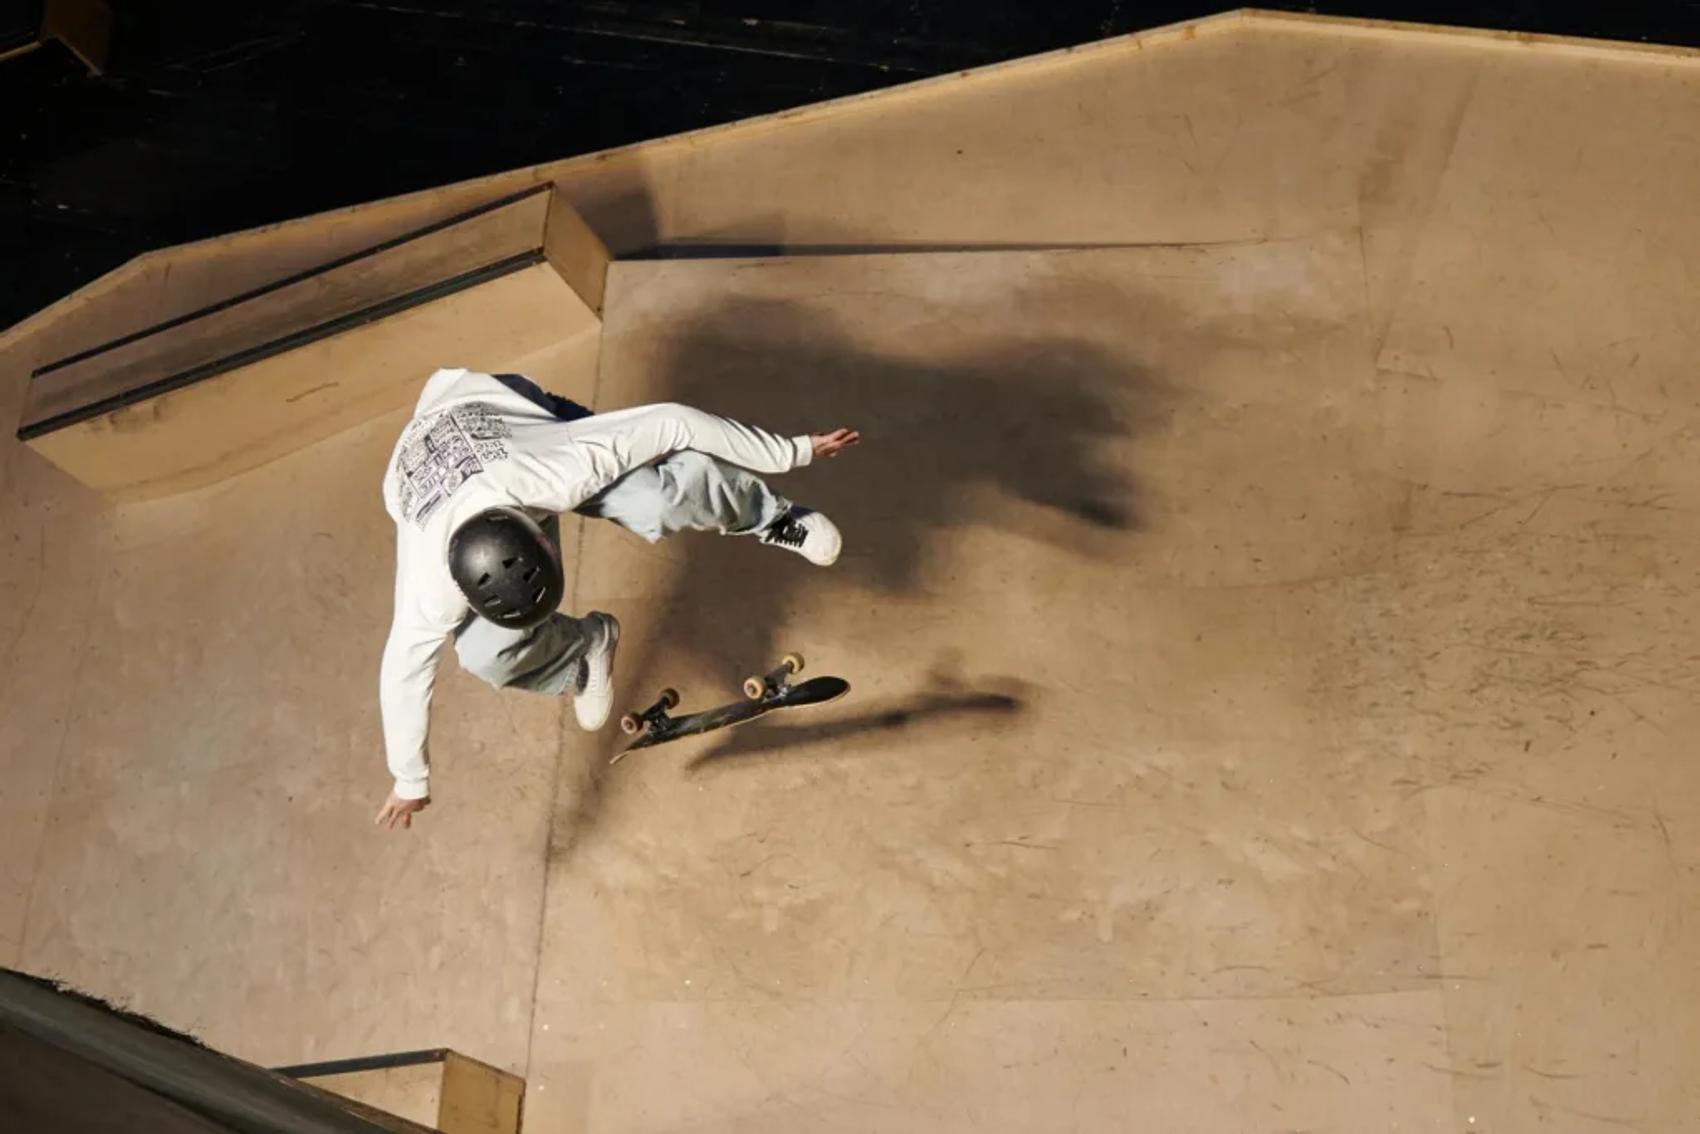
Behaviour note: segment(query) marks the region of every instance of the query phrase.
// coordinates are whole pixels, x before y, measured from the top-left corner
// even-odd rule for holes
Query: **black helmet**
[[[521,630],[542,623],[556,610],[564,594],[564,575],[558,547],[530,515],[514,507],[489,508],[457,527],[450,540],[448,553],[450,573],[477,614],[500,626]]]

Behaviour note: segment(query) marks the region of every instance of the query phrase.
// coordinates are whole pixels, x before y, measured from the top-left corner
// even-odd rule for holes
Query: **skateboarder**
[[[842,536],[828,518],[774,493],[754,473],[781,473],[839,453],[860,439],[851,429],[787,438],[681,405],[654,405],[599,414],[543,390],[522,377],[447,368],[432,374],[392,454],[384,480],[385,506],[398,528],[394,619],[381,664],[380,699],[387,760],[396,785],[374,822],[387,828],[411,826],[411,815],[428,805],[427,717],[440,649],[452,637],[462,666],[494,686],[573,696],[575,716],[587,731],[602,728],[613,704],[612,669],[620,628],[613,615],[593,611],[581,619],[556,611],[565,591],[557,517],[567,511],[611,520],[651,542],[682,529],[749,535],[826,567],[837,559]]]

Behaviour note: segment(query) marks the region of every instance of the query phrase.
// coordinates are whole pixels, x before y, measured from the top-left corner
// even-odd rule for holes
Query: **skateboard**
[[[757,719],[772,711],[828,703],[847,694],[850,683],[836,676],[820,676],[794,685],[790,679],[803,670],[804,660],[798,653],[787,654],[776,668],[765,674],[748,676],[742,685],[745,700],[694,713],[674,716],[669,713],[679,705],[679,693],[673,688],[662,689],[655,704],[640,712],[628,712],[619,719],[622,732],[633,739],[609,760],[612,765],[634,751]]]

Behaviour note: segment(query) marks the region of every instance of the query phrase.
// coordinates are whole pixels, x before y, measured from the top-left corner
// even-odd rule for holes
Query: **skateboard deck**
[[[631,752],[754,720],[773,711],[827,703],[846,695],[850,684],[840,677],[824,676],[793,684],[790,679],[803,669],[803,658],[797,654],[788,654],[776,669],[764,675],[750,676],[744,683],[744,700],[693,713],[674,716],[669,713],[679,704],[679,694],[671,688],[662,690],[656,702],[644,711],[627,713],[620,719],[621,730],[633,739],[610,759],[610,763],[617,763]]]

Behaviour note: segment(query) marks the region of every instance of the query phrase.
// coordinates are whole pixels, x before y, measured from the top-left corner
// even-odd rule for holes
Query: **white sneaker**
[[[573,697],[575,714],[581,727],[587,731],[596,731],[602,728],[609,718],[613,703],[612,671],[621,625],[613,615],[592,611],[585,620],[593,623],[596,640],[581,661],[578,689]]]
[[[794,551],[818,566],[830,566],[838,558],[842,545],[842,535],[834,523],[820,512],[794,505],[760,534],[760,542]]]

